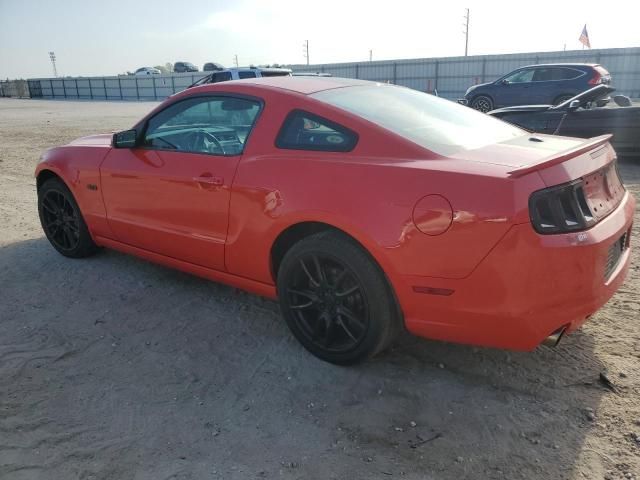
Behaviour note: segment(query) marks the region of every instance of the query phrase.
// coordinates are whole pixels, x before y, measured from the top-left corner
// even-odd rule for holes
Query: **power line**
[[[463,18],[465,19],[465,23],[463,24],[464,30],[463,32],[465,36],[465,56],[468,56],[468,49],[469,29],[470,9],[466,7],[466,13],[464,17]]]
[[[56,57],[54,52],[50,50],[49,55],[52,64],[54,75],[54,77],[58,77],[56,65]]]

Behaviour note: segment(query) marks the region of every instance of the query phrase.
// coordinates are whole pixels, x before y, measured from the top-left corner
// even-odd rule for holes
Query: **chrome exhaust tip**
[[[542,345],[549,347],[554,347],[558,345],[562,337],[565,332],[567,327],[563,326],[551,334],[543,340]]]

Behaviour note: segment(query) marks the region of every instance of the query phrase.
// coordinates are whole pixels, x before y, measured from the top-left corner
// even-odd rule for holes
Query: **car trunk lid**
[[[613,137],[609,134],[589,139],[566,144],[567,148],[563,150],[558,150],[554,152],[550,152],[533,161],[522,164],[507,173],[512,177],[519,177],[535,171],[537,171],[559,164],[588,152],[595,150],[604,145]],[[548,138],[554,138],[550,136],[545,136],[545,139],[540,139],[542,144]]]

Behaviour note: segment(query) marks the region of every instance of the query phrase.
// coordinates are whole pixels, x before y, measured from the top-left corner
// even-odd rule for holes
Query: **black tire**
[[[59,178],[54,177],[45,181],[38,191],[38,212],[42,228],[51,245],[62,255],[72,258],[83,258],[94,254],[98,249],[91,237],[78,205],[69,189]]]
[[[484,113],[491,111],[494,107],[493,100],[489,97],[485,95],[480,95],[475,97],[474,97],[470,105],[474,109],[480,111]]]
[[[401,329],[401,316],[391,288],[383,272],[374,260],[354,241],[338,232],[326,231],[307,237],[292,246],[282,260],[277,277],[277,286],[282,312],[293,334],[307,350],[322,360],[341,365],[349,365],[368,359],[388,347]]]
[[[555,106],[560,104],[575,96],[576,95],[564,94],[566,95],[561,95],[556,98],[553,102],[554,107]]]

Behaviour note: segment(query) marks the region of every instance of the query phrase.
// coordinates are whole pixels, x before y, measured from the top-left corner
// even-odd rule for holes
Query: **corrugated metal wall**
[[[440,96],[452,99],[460,98],[471,85],[493,80],[521,66],[540,63],[576,62],[581,63],[599,63],[609,70],[613,78],[613,84],[619,92],[640,99],[640,47],[630,48],[548,52],[477,56],[432,58],[309,65],[290,65],[293,70],[299,72],[326,72],[336,76],[394,83],[423,91],[437,91]],[[158,100],[180,91],[203,76],[204,72],[146,76],[92,77],[29,79],[31,97],[52,98],[128,100]]]
[[[450,57],[329,64],[299,65],[289,65],[294,71],[305,72],[325,72],[337,76],[393,83],[424,91],[437,90],[440,96],[453,99],[463,96],[468,86],[494,80],[514,69],[527,65],[542,63],[600,63],[612,73],[613,83],[619,92],[636,98],[640,97],[640,47],[629,48],[547,52],[459,57]]]
[[[76,77],[33,79],[28,80],[29,88],[32,98],[42,98],[116,100],[160,100],[183,90],[190,85],[207,74],[205,71],[196,73],[179,73],[164,75],[133,76],[93,77]]]

